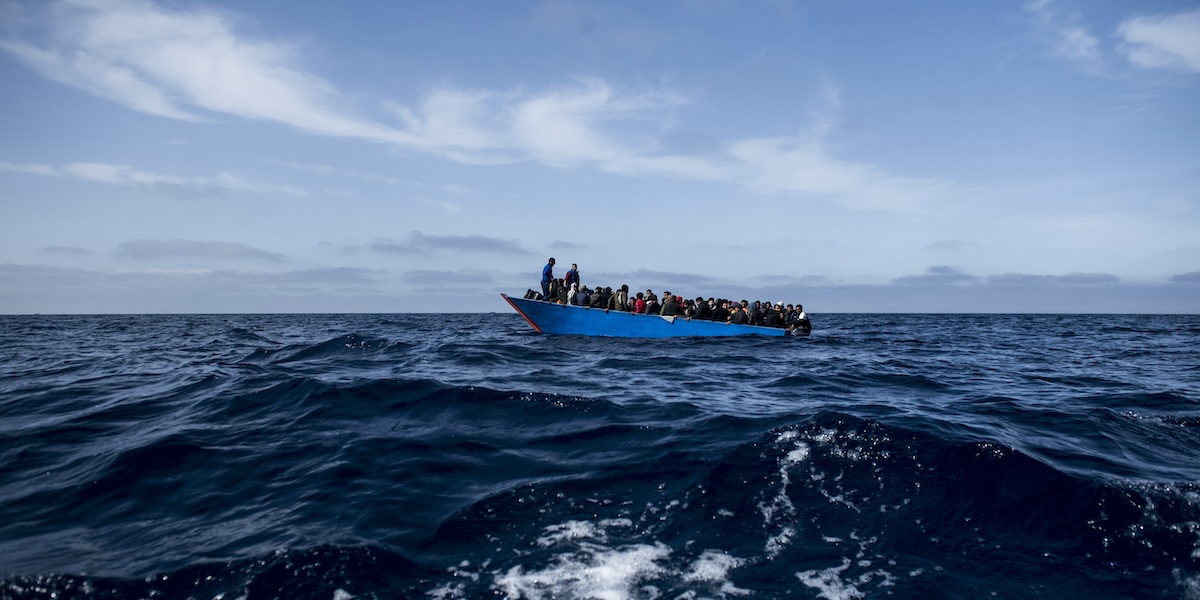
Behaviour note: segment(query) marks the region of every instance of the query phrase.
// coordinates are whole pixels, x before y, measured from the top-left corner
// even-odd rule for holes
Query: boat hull
[[[789,331],[779,328],[733,324],[679,317],[667,317],[560,304],[527,299],[515,298],[500,294],[537,331],[544,333],[636,338],[700,337],[720,337],[746,335],[785,336]]]

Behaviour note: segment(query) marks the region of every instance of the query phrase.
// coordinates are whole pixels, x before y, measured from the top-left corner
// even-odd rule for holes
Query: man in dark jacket
[[[732,308],[732,314],[729,321],[734,324],[740,324],[742,325],[749,324],[749,318],[745,307],[741,305],[735,304]]]
[[[665,316],[677,316],[680,312],[680,306],[678,300],[678,298],[674,295],[667,292],[664,295],[664,302],[660,311],[660,315]]]
[[[768,306],[764,314],[763,324],[768,327],[784,327],[785,323],[782,314],[781,315],[783,307],[781,303],[777,303],[772,307]]]
[[[580,282],[577,264],[573,263],[570,270],[569,270],[564,277],[564,283],[568,289],[572,283],[579,284]]]
[[[713,320],[722,323],[728,322],[730,315],[729,308],[729,304],[727,300],[721,300],[714,310],[713,313]]]

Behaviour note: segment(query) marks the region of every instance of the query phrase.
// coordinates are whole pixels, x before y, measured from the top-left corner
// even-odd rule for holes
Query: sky
[[[538,288],[543,265],[553,255],[559,276],[577,262],[583,283],[696,296],[803,303],[810,314],[849,312],[992,313],[1200,313],[1200,2],[1098,0],[847,2],[765,0],[473,2],[360,1],[0,0],[0,313],[372,313],[509,311],[501,296]]]

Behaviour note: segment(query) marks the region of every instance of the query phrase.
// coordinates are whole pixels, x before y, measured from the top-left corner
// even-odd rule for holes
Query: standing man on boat
[[[569,288],[573,284],[580,284],[577,264],[573,263],[572,264],[571,269],[566,274],[564,278],[564,284]]]
[[[555,259],[552,257],[548,259],[548,264],[543,269],[541,284],[543,292],[543,299],[547,301],[553,301],[550,297],[550,286],[554,279],[553,272],[553,267],[555,263]]]

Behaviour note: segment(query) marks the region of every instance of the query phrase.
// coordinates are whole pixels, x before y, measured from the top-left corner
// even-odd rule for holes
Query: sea
[[[172,315],[0,316],[0,599],[520,599],[1200,598],[1200,315],[1060,315],[813,314],[811,335],[781,338],[619,339],[541,335],[515,314]]]

